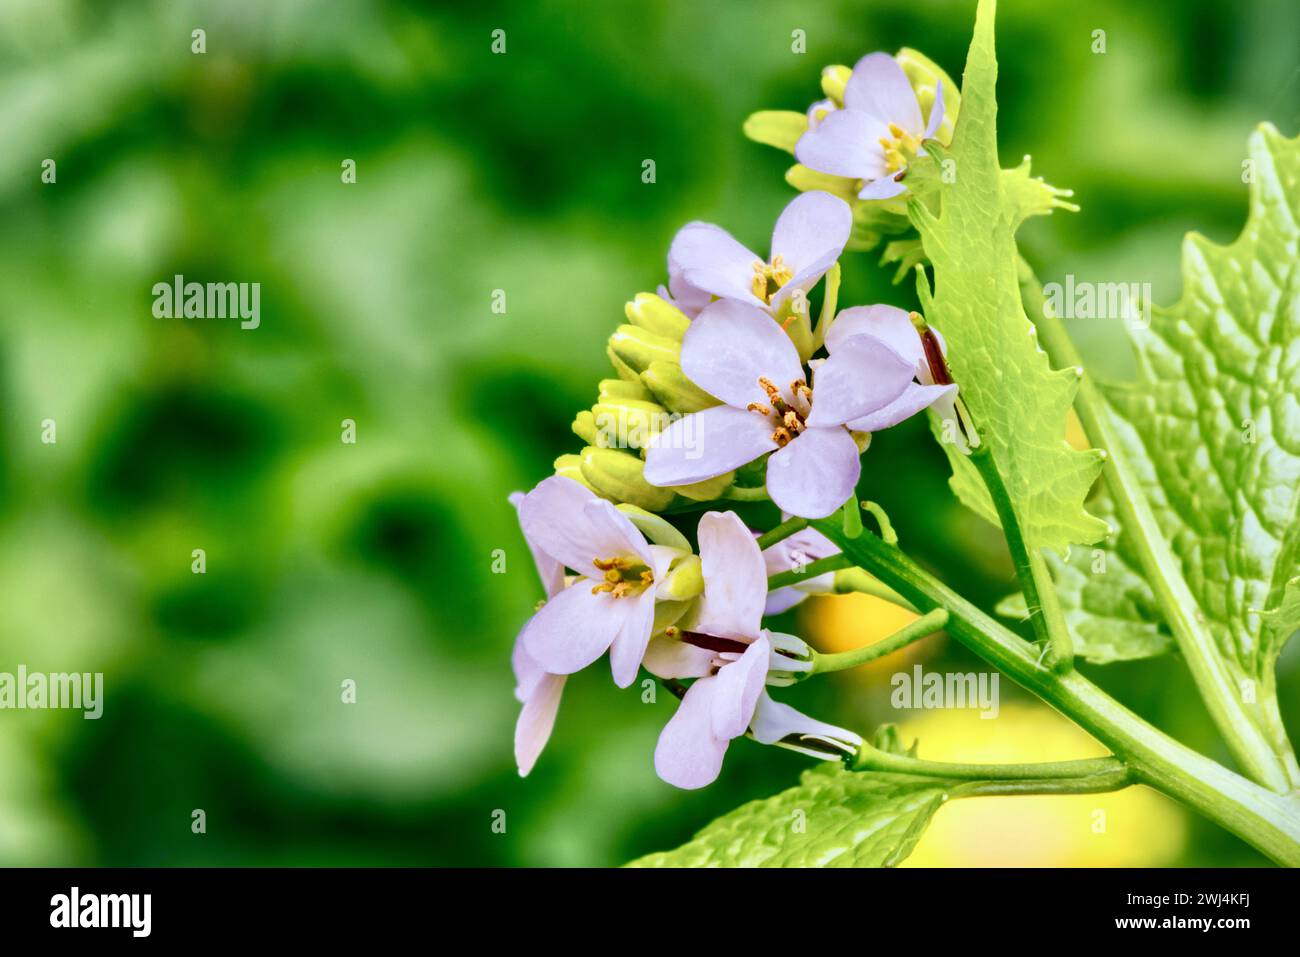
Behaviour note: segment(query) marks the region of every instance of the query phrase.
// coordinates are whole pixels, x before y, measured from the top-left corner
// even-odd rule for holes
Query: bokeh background
[[[0,670],[104,671],[106,704],[99,722],[72,712],[0,712],[0,864],[272,864],[610,865],[679,843],[718,813],[791,784],[807,759],[738,741],[716,786],[686,794],[657,781],[650,755],[672,704],[615,689],[601,666],[571,681],[552,745],[527,781],[513,770],[510,643],[541,594],[505,496],[544,477],[554,456],[579,448],[567,425],[609,372],[602,349],[628,298],[663,281],[665,249],[675,229],[691,218],[718,222],[759,250],[790,192],[781,178],[789,157],[741,138],[741,120],[756,108],[801,109],[817,97],[820,67],[911,44],[959,76],[973,18],[973,1],[421,3],[327,0],[0,0]],[[1003,165],[1032,152],[1038,173],[1075,190],[1083,211],[1029,223],[1021,238],[1041,277],[1153,282],[1159,301],[1175,299],[1180,237],[1191,227],[1228,241],[1243,222],[1245,137],[1262,118],[1293,135],[1300,124],[1299,7],[1291,0],[1003,1],[999,21]],[[912,864],[1258,864],[1256,853],[1150,791],[1112,795],[963,801],[942,811]],[[879,667],[793,689],[785,698],[824,718],[866,731],[893,720],[933,758],[1047,760],[1098,753],[1088,738],[1004,682],[1000,717],[890,709],[888,676],[904,668],[986,670],[942,635]],[[988,608],[1013,588],[999,537],[951,501],[942,457],[916,419],[875,439],[861,491],[887,507],[908,550]],[[1136,710],[1205,752],[1227,759],[1178,660],[1087,669]],[[153,318],[151,286],[179,272],[194,280],[261,282],[262,326]],[[807,603],[788,624],[824,648],[850,647],[894,628],[890,609],[848,597]],[[1074,331],[1097,369],[1121,378],[1132,366],[1118,323],[1079,322]],[[911,302],[865,254],[846,259],[844,302]],[[1300,664],[1294,646],[1281,664],[1287,719],[1300,729]],[[206,549],[207,574],[191,574],[192,549]],[[207,54],[190,53],[193,29],[206,30]],[[806,31],[807,53],[791,53],[791,30]],[[506,30],[507,54],[490,53],[495,28]],[[356,160],[356,184],[340,183],[343,160]],[[45,158],[57,161],[57,183],[40,182]],[[192,810],[206,811],[207,833],[191,833]],[[343,680],[357,682],[357,703],[340,702]],[[345,418],[357,422],[356,445],[340,441]],[[506,314],[490,310],[494,289],[506,290]],[[657,162],[656,183],[640,179],[645,158]],[[1106,30],[1106,54],[1090,51],[1096,29]],[[56,443],[41,442],[45,419],[56,421]]]

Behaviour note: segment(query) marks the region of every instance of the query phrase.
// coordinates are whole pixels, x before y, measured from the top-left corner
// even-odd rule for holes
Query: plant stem
[[[918,618],[890,636],[868,645],[845,652],[830,654],[821,654],[814,652],[812,668],[809,675],[843,670],[856,667],[892,653],[943,628],[948,620],[948,612],[940,607]]]
[[[945,608],[949,613],[948,633],[1093,735],[1127,766],[1135,782],[1145,783],[1200,812],[1283,865],[1300,866],[1300,796],[1276,794],[1196,753],[1132,713],[1075,671],[1060,674],[1042,665],[1024,641],[917,565],[900,550],[867,533],[852,541],[844,537],[839,520],[815,520],[812,525],[841,547],[853,561],[902,594],[919,609]]]
[[[768,580],[768,588],[771,590],[792,585],[797,585],[808,581],[812,578],[824,573],[847,567],[853,563],[843,555],[837,554],[813,561],[794,569],[771,576]],[[837,514],[835,518],[841,535],[843,530]]]
[[[997,511],[1004,534],[1026,602],[1028,617],[1037,639],[1047,649],[1049,665],[1056,670],[1068,670],[1073,664],[1073,646],[1052,580],[1040,551],[1030,547],[1024,538],[1009,495],[988,446],[984,444],[972,450],[969,458],[981,476]]]
[[[1104,775],[1111,779],[1127,781],[1130,770],[1122,762],[1112,757],[1043,763],[1015,764],[956,763],[931,761],[885,752],[864,742],[851,769],[857,771],[883,771],[937,777],[976,780],[1012,780],[1016,781],[1078,778]]]
[[[1086,372],[1063,324],[1046,302],[1034,272],[1022,257],[1019,264],[1021,291],[1027,313],[1033,318],[1042,344],[1056,367],[1073,367],[1081,372],[1074,407],[1089,438],[1108,453],[1102,471],[1125,534],[1139,555],[1141,566],[1212,718],[1244,772],[1259,783],[1282,793],[1300,785],[1300,770],[1283,732],[1276,750],[1237,693],[1235,680],[1211,633],[1197,617],[1198,605],[1182,574],[1181,564],[1171,551],[1118,434],[1106,402]]]
[[[877,597],[915,613],[915,607],[895,591],[860,568],[854,567],[846,567],[835,572],[834,590],[836,594],[845,594],[855,592]]]
[[[757,540],[760,550],[764,550],[780,542],[806,528],[809,520],[796,516],[789,519],[760,536]]]

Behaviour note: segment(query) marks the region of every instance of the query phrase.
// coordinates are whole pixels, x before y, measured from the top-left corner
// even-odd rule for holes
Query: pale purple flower
[[[792,200],[777,219],[771,242],[771,259],[766,259],[748,249],[719,226],[701,222],[688,223],[676,234],[669,250],[669,290],[677,300],[701,306],[700,295],[744,302],[777,316],[799,307],[791,297],[806,294],[839,259],[852,229],[852,211],[844,201],[826,192],[809,191]]]
[[[516,681],[515,697],[523,704],[516,724],[514,745],[516,762],[520,776],[527,776],[547,742],[553,729],[566,677],[550,673],[525,650],[522,630],[515,642],[512,654],[512,665]],[[529,538],[525,536],[548,600],[565,588],[565,577],[562,565],[547,555]],[[513,493],[508,500],[518,510],[525,497],[522,493]]]
[[[840,312],[831,324],[826,336],[826,346],[832,356],[840,349],[848,348],[855,338],[865,336],[887,343],[893,351],[911,363],[917,382],[911,382],[893,402],[866,415],[848,422],[848,427],[854,431],[875,432],[894,425],[931,406],[945,419],[956,420],[955,404],[958,388],[956,384],[936,384],[921,338],[908,313],[901,309],[887,305],[870,305],[850,308]],[[943,343],[937,332],[932,330],[942,351]],[[953,434],[960,441],[960,429]]]
[[[768,577],[785,572],[800,569],[812,562],[838,554],[840,550],[825,536],[814,529],[805,528],[766,549],[762,552]],[[812,576],[805,581],[768,592],[764,614],[771,615],[779,614],[795,606],[811,595],[828,593],[834,590],[835,572],[829,572]]]
[[[823,99],[810,105],[807,111],[808,129],[816,129],[825,117],[839,108],[833,99]]]
[[[576,481],[552,475],[527,494],[519,505],[521,527],[531,547],[577,574],[574,580],[551,597],[526,625],[520,637],[524,653],[544,671],[554,675],[569,675],[591,664],[608,649],[615,683],[625,688],[635,679],[652,632],[657,588],[679,550],[650,544],[628,517]]]
[[[853,493],[861,471],[858,446],[844,425],[890,406],[912,382],[916,366],[880,340],[864,335],[847,339],[819,366],[811,389],[795,346],[779,326],[755,306],[723,299],[705,308],[685,333],[681,355],[682,370],[693,382],[725,404],[680,418],[656,437],[647,451],[645,479],[656,486],[686,485],[724,474],[773,451],[765,472],[770,498],[785,512],[808,518],[827,517]]]
[[[877,52],[863,57],[855,66],[844,90],[844,108],[826,112],[816,124],[811,124],[795,145],[795,156],[804,167],[826,174],[864,181],[860,199],[888,199],[906,190],[903,180],[909,158],[917,155],[923,140],[933,137],[944,119],[942,83],[936,82],[935,99],[928,121],[923,123],[919,101],[902,68],[891,55]]]
[[[660,736],[655,755],[656,771],[664,781],[688,790],[705,786],[717,778],[730,741],[748,732],[763,743],[778,743],[824,759],[857,747],[862,740],[852,732],[819,722],[771,699],[764,690],[770,673],[783,674],[796,664],[778,652],[800,642],[790,636],[772,634],[761,627],[766,591],[766,568],[756,540],[734,512],[705,514],[699,524],[699,546],[704,575],[704,593],[691,620],[683,625],[680,639],[655,639],[693,651],[674,652],[669,646],[646,657],[647,668],[662,664],[673,673],[664,677],[696,677]],[[809,740],[825,745],[819,750]]]

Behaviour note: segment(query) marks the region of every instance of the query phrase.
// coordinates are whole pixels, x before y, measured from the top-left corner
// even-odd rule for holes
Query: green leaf
[[[686,844],[674,850],[648,855],[629,864],[638,867],[873,867],[897,865],[910,854],[930,820],[949,795],[941,782],[899,774],[850,772],[829,764],[804,772],[799,785],[766,799],[750,802],[712,822]]]
[[[935,272],[935,294],[926,316],[946,338],[953,375],[1003,478],[1028,547],[1050,547],[1063,554],[1071,543],[1092,543],[1105,535],[1106,525],[1085,510],[1084,499],[1100,470],[1103,456],[1097,450],[1075,451],[1065,441],[1067,415],[1078,383],[1073,370],[1052,370],[1021,303],[1014,232],[1033,204],[1025,199],[1029,171],[1004,175],[997,160],[995,84],[997,75],[993,32],[994,0],[981,0],[962,85],[962,108],[950,153],[934,148],[941,166],[951,160],[952,182],[940,182],[940,214],[914,199],[908,207]],[[960,471],[956,483],[965,484]]]
[[[1118,415],[1117,432],[1198,607],[1197,612],[1238,681],[1252,681],[1272,695],[1273,665],[1284,641],[1300,626],[1300,607],[1295,580],[1300,572],[1300,161],[1300,139],[1287,139],[1265,124],[1250,136],[1251,184],[1248,220],[1238,240],[1221,247],[1194,233],[1183,246],[1183,296],[1173,308],[1156,311],[1149,328],[1130,330],[1138,359],[1139,379],[1133,386],[1107,388],[1107,396]],[[1273,706],[1261,697],[1260,708]]]
[[[1046,558],[1077,653],[1093,664],[1102,664],[1152,657],[1172,651],[1175,643],[1164,624],[1155,595],[1137,567],[1137,560],[1129,551],[1106,498],[1100,495],[1091,505],[1098,516],[1109,521],[1114,531],[1105,541],[1090,548],[1074,547],[1064,560],[1048,552]],[[1024,619],[1027,613],[1023,595],[1015,594],[999,603],[996,610],[1002,616]]]

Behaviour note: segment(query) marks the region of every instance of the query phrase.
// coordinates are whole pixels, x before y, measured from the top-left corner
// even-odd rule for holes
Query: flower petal
[[[637,596],[628,596],[615,600],[630,604],[626,619],[610,646],[611,671],[616,685],[621,688],[626,688],[635,680],[652,633],[655,608],[655,589],[653,585]]]
[[[810,266],[819,265],[829,254],[832,263],[840,256],[849,238],[852,227],[852,211],[845,201],[829,193],[821,191],[811,191],[800,194],[787,205],[778,218],[774,228],[771,245],[771,252],[773,259],[780,255],[788,268],[796,275]]]
[[[512,648],[511,662],[516,682],[515,696],[521,703],[526,702],[538,684],[547,673],[540,663],[530,655],[524,645],[522,629]]]
[[[655,635],[649,642],[642,663],[648,671],[660,678],[691,678],[709,676],[713,670],[714,652],[662,635]]]
[[[754,537],[735,512],[708,512],[701,518],[698,527],[699,550],[704,581],[704,592],[697,620],[697,630],[720,637],[750,640],[759,635],[767,588],[767,574],[762,554]]]
[[[547,602],[526,625],[520,637],[528,654],[550,674],[571,674],[589,665],[608,649],[625,624],[634,603],[605,593],[593,594],[590,581],[580,580]]]
[[[858,199],[871,200],[883,200],[892,198],[901,194],[907,190],[907,184],[893,175],[886,175],[868,182],[858,194]]]
[[[924,139],[933,138],[944,119],[945,113],[943,94],[942,80],[936,80],[935,97],[924,133]]]
[[[644,475],[647,482],[660,487],[691,484],[723,474],[752,461],[777,447],[772,437],[773,425],[760,415],[727,406],[718,406],[684,416],[654,438],[647,450]]]
[[[839,108],[833,100],[827,99],[823,99],[810,105],[806,112],[809,129],[815,129],[825,117]]]
[[[915,136],[923,134],[923,123],[916,95],[902,68],[894,58],[886,53],[878,52],[863,56],[855,66],[845,88],[844,101],[847,110],[864,112],[885,124],[894,123]]]
[[[795,145],[795,156],[799,163],[817,172],[854,179],[873,179],[886,175],[887,169],[884,152],[879,140],[889,135],[886,125],[865,113],[853,110],[839,110],[825,116],[819,124],[802,135]]]
[[[789,586],[769,592],[765,606],[764,614],[770,616],[780,614],[799,604],[813,594],[827,594],[834,590],[834,572],[829,572],[814,577],[796,586]]]
[[[766,394],[758,382],[760,377],[770,378],[782,391],[804,375],[797,351],[789,337],[767,313],[757,308],[733,301],[722,300],[707,306],[693,322],[683,338],[681,357],[682,370],[691,381],[726,404],[743,410],[750,402],[766,402]]]
[[[948,396],[955,395],[958,387],[954,384],[942,386],[932,385],[920,385],[913,383],[908,386],[900,397],[885,407],[846,424],[854,431],[872,432],[879,431],[897,424]]]
[[[593,571],[592,559],[619,556],[634,556],[648,560],[648,543],[627,518],[617,511],[611,503],[597,497],[580,483],[561,476],[553,476],[544,480],[525,496],[519,508],[521,526],[529,543],[576,572],[587,575]]]
[[[852,731],[822,722],[807,716],[789,706],[774,700],[764,692],[758,700],[750,730],[756,741],[766,744],[776,744],[792,734],[821,741],[833,748],[850,753],[862,744],[862,738]],[[815,757],[826,758],[831,757],[821,751],[800,749],[796,744],[794,748]]]
[[[729,740],[744,734],[751,721],[758,698],[764,687],[771,655],[771,645],[766,637],[761,637],[752,643],[739,659],[722,667],[716,677],[716,686],[712,696],[712,733],[720,739]]]
[[[526,536],[526,541],[539,575],[542,581],[547,599],[552,597],[564,587],[564,567],[562,563],[548,555]],[[525,497],[524,493],[516,492],[509,495],[508,500],[518,511]]]
[[[812,408],[807,424],[816,427],[827,427],[844,423],[883,408],[898,398],[912,381],[916,364],[902,357],[884,342],[871,336],[861,335],[844,340],[830,357],[817,367],[813,390]]]
[[[764,304],[752,291],[753,263],[763,260],[732,237],[727,231],[716,225],[700,222],[693,222],[681,228],[673,239],[669,253],[669,265],[670,277],[676,275],[695,289],[724,298],[737,300],[760,306]]]
[[[712,730],[712,699],[718,678],[706,677],[696,681],[687,692],[673,717],[661,732],[655,751],[656,773],[666,782],[683,789],[695,789],[706,786],[717,779],[729,741],[716,738]]]
[[[769,459],[767,471],[767,487],[773,502],[785,511],[806,518],[822,518],[831,514],[853,494],[861,471],[861,465],[856,443],[844,429],[838,426],[833,428],[809,428]]]
[[[887,343],[897,354],[919,365],[925,361],[924,347],[907,311],[890,305],[877,304],[868,306],[857,306],[845,309],[838,313],[829,328],[825,340],[828,351],[833,352],[846,340],[856,335],[869,335]]]
[[[548,740],[553,728],[566,678],[561,675],[546,674],[538,684],[525,702],[517,720],[514,745],[516,763],[521,777],[528,775]]]

